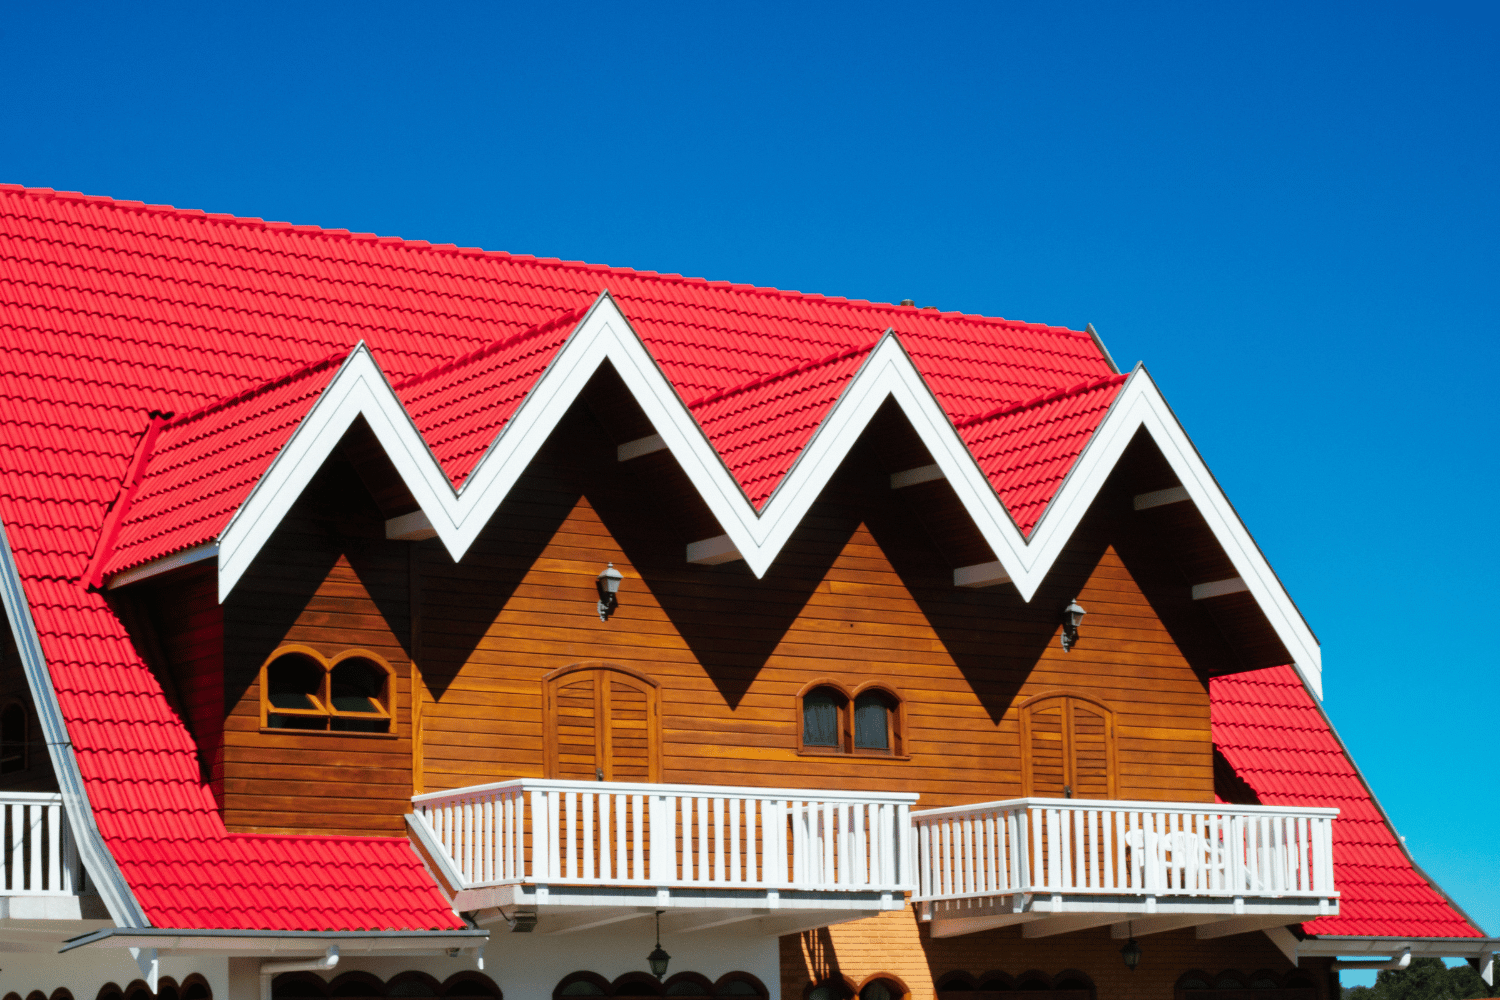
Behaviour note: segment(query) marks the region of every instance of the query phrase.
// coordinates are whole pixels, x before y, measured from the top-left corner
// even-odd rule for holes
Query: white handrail
[[[0,896],[39,895],[62,896],[76,895],[83,890],[83,869],[62,806],[61,793],[0,792],[0,891]]]
[[[424,841],[438,849],[463,888],[520,883],[716,888],[834,890],[897,893],[916,888],[911,872],[910,808],[918,796],[837,791],[533,779],[514,780],[415,796],[413,819],[420,826]]]
[[[919,856],[917,901],[968,898],[1016,893],[1065,893],[1242,897],[1246,896],[1332,898],[1338,895],[1333,881],[1331,831],[1338,809],[1100,800],[1024,798],[913,813]]]

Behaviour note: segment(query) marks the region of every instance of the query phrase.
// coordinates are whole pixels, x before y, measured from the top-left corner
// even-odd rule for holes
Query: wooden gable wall
[[[216,783],[231,830],[400,834],[411,793],[549,773],[547,676],[575,664],[613,664],[652,682],[659,709],[658,774],[664,782],[917,791],[927,807],[1022,795],[1021,704],[1059,691],[1105,703],[1114,713],[1118,797],[1211,802],[1214,782],[1206,671],[1229,657],[1180,576],[1132,514],[1125,489],[1107,487],[1034,602],[1024,604],[1009,584],[977,591],[953,587],[952,568],[871,447],[857,447],[765,578],[757,581],[742,562],[706,568],[685,563],[684,545],[699,535],[680,483],[648,462],[617,463],[612,443],[583,405],[567,419],[459,565],[437,543],[385,541],[384,516],[352,465],[331,460],[222,609],[222,750],[214,750]],[[389,661],[398,676],[393,734],[380,736],[261,731],[258,670],[275,649],[293,642],[330,656],[358,646]],[[852,688],[875,679],[901,695],[906,726],[905,753],[895,758],[799,753],[798,692],[821,678]],[[209,625],[191,622],[192,596],[171,597],[173,668],[195,700],[213,702],[212,659],[188,653]],[[610,561],[625,574],[618,612],[606,623],[596,616],[594,578]],[[1061,608],[1075,596],[1088,610],[1078,647],[1064,653],[1057,640]],[[194,724],[201,745],[214,739],[212,724]]]

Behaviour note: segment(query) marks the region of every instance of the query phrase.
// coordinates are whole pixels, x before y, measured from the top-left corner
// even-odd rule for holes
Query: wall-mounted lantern
[[[621,573],[614,568],[612,562],[596,577],[596,589],[599,597],[597,609],[601,621],[607,621],[610,616],[618,607],[617,593],[623,577]]]
[[[663,911],[656,910],[656,944],[652,952],[646,957],[652,974],[660,981],[665,977],[670,960],[670,955],[662,949],[660,942],[660,917]]]
[[[1086,613],[1085,609],[1079,605],[1076,598],[1064,609],[1063,618],[1063,627],[1060,641],[1065,652],[1071,650],[1078,640],[1078,630],[1082,620]]]

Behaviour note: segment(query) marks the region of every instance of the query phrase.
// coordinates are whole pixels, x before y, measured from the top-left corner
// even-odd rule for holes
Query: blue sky
[[[1500,801],[1496,769],[1495,405],[1500,124],[1500,7],[1426,2],[1419,4],[950,5],[717,8],[706,5],[159,5],[154,8],[7,4],[0,31],[0,180],[289,221],[922,305],[1079,327],[1093,321],[1122,366],[1144,359],[1324,643],[1326,707],[1419,860],[1491,934],[1500,933]]]

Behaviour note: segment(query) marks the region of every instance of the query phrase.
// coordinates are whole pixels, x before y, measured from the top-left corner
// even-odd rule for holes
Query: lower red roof
[[[208,787],[201,782],[192,740],[102,598],[73,583],[32,579],[27,582],[28,597],[100,832],[151,924],[156,927],[295,930],[404,930],[464,928],[406,839],[381,837],[271,836],[227,833]]]
[[[1415,867],[1325,716],[1290,665],[1215,678],[1211,682],[1213,743],[1265,805],[1338,807],[1341,811],[1333,826],[1335,885],[1342,895],[1339,915],[1316,920],[1303,925],[1308,934],[1345,936],[1484,937],[1482,931]]]

